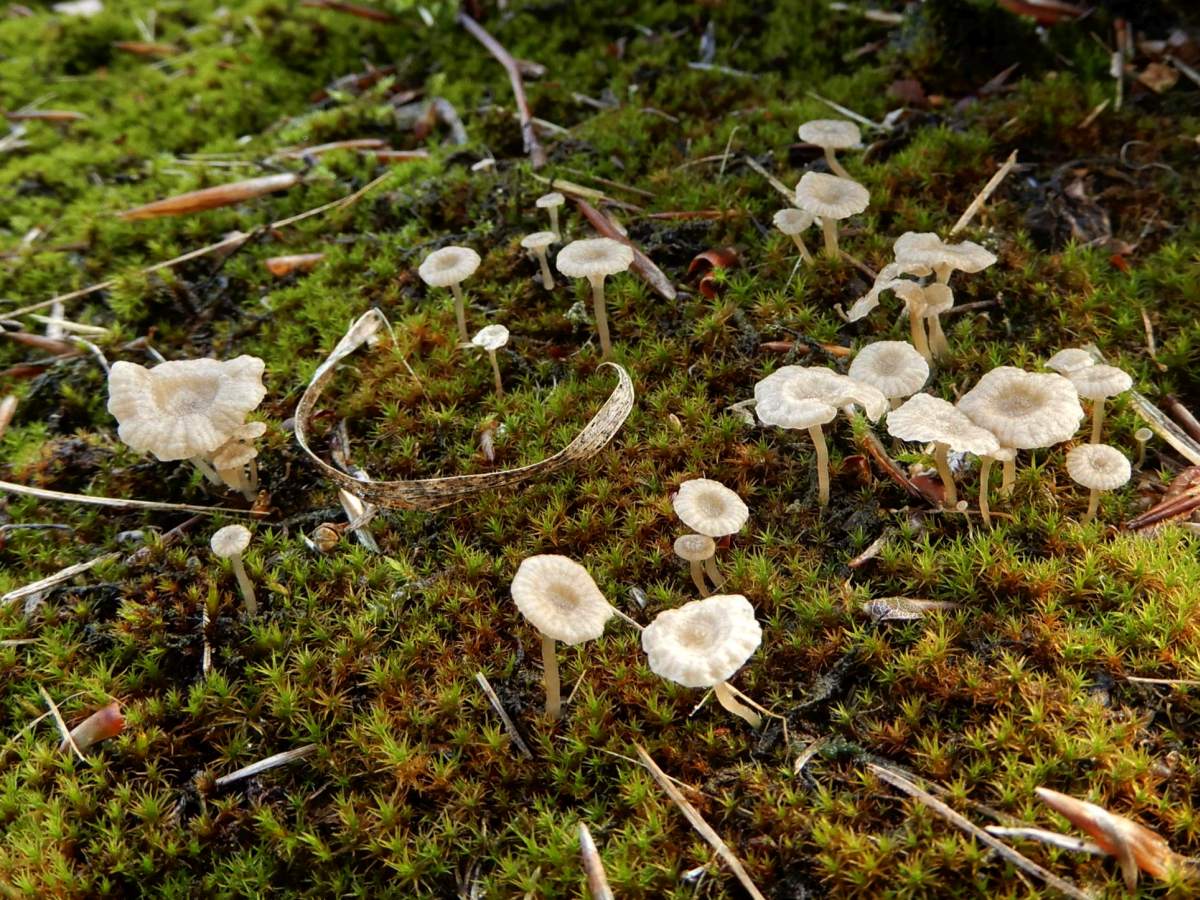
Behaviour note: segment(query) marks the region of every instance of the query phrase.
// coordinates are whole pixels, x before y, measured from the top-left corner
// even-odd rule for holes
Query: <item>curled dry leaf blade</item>
[[[301,182],[301,177],[293,173],[281,173],[212,187],[186,193],[147,204],[120,213],[119,217],[128,221],[182,215],[232,205],[270,193],[291,188]]]
[[[265,260],[264,264],[270,273],[277,277],[284,277],[295,272],[308,272],[317,266],[324,258],[325,253],[312,253],[271,257]]]
[[[126,725],[119,702],[114,701],[91,715],[70,731],[70,736],[76,747],[82,752],[97,743],[120,734]],[[65,738],[60,745],[60,750],[65,750],[70,744]]]

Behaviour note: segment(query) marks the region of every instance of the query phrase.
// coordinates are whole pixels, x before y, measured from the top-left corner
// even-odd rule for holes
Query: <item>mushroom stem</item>
[[[1101,492],[1098,489],[1092,488],[1089,495],[1089,503],[1087,511],[1081,520],[1081,524],[1088,524],[1095,516],[1098,510],[1100,497]]]
[[[246,499],[254,500],[257,495],[259,483],[259,477],[257,459],[250,460],[249,467],[249,475],[247,489],[249,493]]]
[[[944,492],[943,508],[954,508],[957,504],[957,494],[953,474],[949,465],[948,458],[949,446],[939,442],[934,444],[933,456],[938,472],[943,484]]]
[[[725,579],[721,574],[715,561],[715,557],[710,557],[704,561],[705,571],[713,585],[714,589],[719,589],[724,583]]]
[[[546,692],[546,715],[553,719],[558,719],[561,715],[560,679],[556,655],[555,639],[542,635],[542,649],[544,673],[544,681]]]
[[[991,528],[992,524],[990,515],[989,494],[989,484],[990,472],[993,460],[990,456],[981,456],[980,471],[979,506],[982,519],[986,527]]]
[[[189,461],[210,483],[219,485],[224,483],[222,478],[213,466],[206,460],[201,457],[191,457]]]
[[[811,265],[814,261],[813,257],[803,240],[802,236],[798,233],[791,236],[799,252],[802,259],[807,263]]]
[[[1092,421],[1091,444],[1097,444],[1101,443],[1101,437],[1102,429],[1105,418],[1105,403],[1104,399],[1095,399],[1092,405]]]
[[[547,253],[545,247],[538,247],[535,252],[539,260],[543,287],[547,290],[552,290],[555,285],[549,265]]]
[[[807,429],[813,442],[816,454],[819,497],[819,504],[822,508],[828,505],[830,496],[830,484],[828,451],[821,425],[816,425]]]
[[[548,206],[548,211],[550,220],[551,228],[550,230],[554,233],[556,240],[561,240],[561,236],[559,228],[558,208],[554,206]]]
[[[837,258],[840,256],[838,244],[838,231],[837,220],[830,217],[823,217],[821,222],[824,239],[824,251],[827,256]]]
[[[717,700],[726,710],[743,719],[756,729],[760,727],[762,723],[761,716],[748,707],[737,700],[727,682],[722,681],[713,686],[713,690]]]
[[[1015,459],[1004,461],[1003,468],[1002,482],[1000,492],[1002,496],[1007,496],[1011,494],[1015,483],[1016,471],[1016,463]]]
[[[701,598],[707,597],[711,593],[704,579],[704,574],[703,563],[697,559],[689,561],[691,577],[700,594]]]
[[[940,323],[940,315],[936,313],[926,319],[929,333],[929,344],[931,352],[934,358],[945,356],[949,351],[948,341]]]
[[[824,156],[827,163],[832,172],[836,175],[843,178],[851,179],[850,174],[844,168],[837,159],[833,148],[826,147],[824,150]]]
[[[498,365],[497,354],[495,350],[489,349],[488,352],[494,376],[495,386],[497,395],[504,395],[500,370]]]
[[[464,342],[469,342],[470,338],[467,331],[465,315],[465,308],[464,295],[460,283],[452,283],[450,287],[455,300],[455,310],[459,333],[460,340]]]
[[[605,302],[604,285],[604,277],[600,276],[590,277],[593,295],[593,308],[597,331],[600,341],[603,361],[611,358],[611,346]]]
[[[932,363],[933,359],[926,334],[924,321],[924,317],[920,315],[914,304],[908,304],[907,309],[910,322],[910,332],[913,346],[927,362]]]
[[[221,469],[217,470],[222,483],[231,488],[240,492],[247,501],[253,502],[256,498],[256,490],[252,488],[250,479],[246,477],[244,465],[230,469]]]
[[[246,571],[240,553],[231,557],[231,564],[244,601],[244,606],[247,614],[252,616],[257,613],[257,605],[255,591]]]

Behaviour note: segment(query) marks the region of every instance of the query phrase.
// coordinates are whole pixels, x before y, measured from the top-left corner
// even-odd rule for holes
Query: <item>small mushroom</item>
[[[526,236],[520,242],[522,247],[533,252],[539,260],[543,286],[546,290],[552,290],[555,285],[549,266],[547,252],[549,246],[558,241],[558,236],[553,231],[540,231]]]
[[[948,462],[948,451],[972,453],[981,456],[990,456],[1000,451],[999,443],[991,432],[974,424],[967,415],[948,402],[921,392],[887,415],[888,433],[902,440],[934,443],[933,456],[944,487],[944,508],[953,509],[957,504],[957,493],[953,475]]]
[[[802,177],[795,190],[795,205],[821,220],[826,256],[839,257],[837,221],[865,211],[869,203],[869,193],[864,186],[848,178],[822,173],[808,172]]]
[[[559,224],[558,208],[566,202],[563,194],[559,192],[550,192],[536,199],[536,206],[541,209],[546,209],[548,213],[550,222],[550,229],[557,241],[561,241],[561,235]]]
[[[701,596],[706,597],[711,593],[705,581],[706,564],[711,562],[714,556],[716,546],[712,536],[698,534],[681,535],[675,541],[673,547],[675,554],[689,563],[691,577]],[[714,587],[720,587],[720,578],[714,578]]]
[[[1152,430],[1146,427],[1141,427],[1135,431],[1133,436],[1138,446],[1138,451],[1136,461],[1136,468],[1141,469],[1145,462],[1145,457],[1147,445],[1152,438],[1154,434]]]
[[[557,255],[556,266],[563,275],[569,278],[587,278],[591,286],[593,297],[593,306],[597,330],[601,342],[602,359],[607,360],[611,357],[611,346],[605,302],[604,281],[607,276],[628,270],[634,259],[633,251],[628,245],[609,238],[597,238],[574,241],[564,247]]]
[[[831,119],[805,121],[798,129],[798,136],[802,141],[822,148],[828,166],[835,175],[848,179],[851,177],[836,158],[834,151],[861,147],[861,132],[857,125],[850,121]]]
[[[761,725],[761,717],[737,700],[727,682],[750,657],[761,643],[762,633],[750,602],[743,595],[716,595],[659,613],[642,631],[642,644],[652,672],[687,687],[711,687],[721,705],[756,728]]]
[[[938,285],[947,286],[952,272],[961,271],[974,274],[992,265],[997,261],[996,256],[979,244],[969,241],[953,244],[944,242],[934,233],[906,232],[894,242],[894,253],[897,264],[903,267],[928,267],[936,276]],[[940,322],[940,314],[943,310],[930,310],[930,336],[931,348],[935,356],[943,355],[949,350]],[[939,295],[936,291],[930,299],[936,305]],[[945,308],[953,305],[952,295],[949,295],[949,303]]]
[[[1091,443],[1099,445],[1105,416],[1105,401],[1132,388],[1132,378],[1124,371],[1114,366],[1103,364],[1094,364],[1069,371],[1066,376],[1075,387],[1080,397],[1092,401],[1092,420]]]
[[[258,488],[257,449],[252,443],[265,434],[267,426],[261,422],[247,422],[234,431],[226,442],[212,454],[211,462],[221,483],[241,492],[246,499],[252,502],[255,500]]]
[[[1047,367],[1065,376],[1074,371],[1095,365],[1096,361],[1092,354],[1081,348],[1066,348],[1054,354],[1046,363]]]
[[[541,633],[546,695],[546,714],[554,720],[561,716],[561,692],[555,641],[573,645],[600,637],[608,620],[615,612],[584,567],[562,555],[538,555],[526,558],[520,565],[511,585],[511,593],[520,613]]]
[[[258,612],[254,588],[247,574],[241,557],[251,540],[251,532],[244,526],[236,524],[223,527],[213,534],[210,543],[211,550],[218,558],[229,559],[241,592],[247,614],[253,616]]]
[[[927,325],[930,352],[935,359],[949,353],[949,345],[940,321],[940,315],[950,310],[954,304],[954,296],[950,286],[935,282],[924,286],[925,305],[924,316]]]
[[[503,325],[495,324],[484,327],[471,340],[472,344],[483,349],[488,353],[493,371],[497,396],[503,394],[502,380],[497,358],[497,351],[508,343],[509,335],[508,329]]]
[[[848,369],[848,376],[877,388],[886,396],[894,409],[900,401],[920,391],[928,379],[930,370],[927,360],[910,344],[902,341],[878,341],[866,345],[856,354]]]
[[[418,269],[418,274],[427,285],[434,287],[449,287],[454,297],[456,316],[460,340],[464,342],[469,341],[465,315],[465,302],[461,284],[477,270],[481,262],[479,254],[471,248],[459,246],[447,246],[428,254]]]
[[[794,208],[785,208],[776,212],[773,217],[773,223],[780,232],[792,238],[803,260],[810,265],[814,262],[813,258],[802,238],[802,232],[808,229],[814,222],[814,217],[806,211]]]
[[[933,358],[926,331],[927,314],[929,299],[926,288],[914,281],[906,279],[895,279],[880,286],[880,291],[891,290],[905,302],[910,328],[910,334],[913,346],[928,364]]]
[[[1127,483],[1131,476],[1131,467],[1127,458],[1117,449],[1106,444],[1090,443],[1077,446],[1067,454],[1066,463],[1068,473],[1075,482],[1089,489],[1089,506],[1080,523],[1086,524],[1092,520],[1097,512],[1101,492],[1115,489]]]
[[[673,509],[685,525],[704,536],[719,538],[735,534],[746,524],[750,511],[738,494],[718,481],[701,478],[683,481],[672,500]],[[716,588],[724,582],[711,553],[705,563],[705,567]],[[675,551],[679,553],[679,545],[677,541]]]

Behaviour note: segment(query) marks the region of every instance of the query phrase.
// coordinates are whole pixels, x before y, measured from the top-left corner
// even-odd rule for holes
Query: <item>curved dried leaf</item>
[[[606,402],[578,435],[563,450],[540,462],[514,469],[479,474],[399,481],[371,481],[351,477],[320,458],[309,446],[309,424],[321,395],[339,363],[373,338],[388,323],[380,311],[372,309],[354,322],[324,362],[318,367],[297,406],[295,417],[295,434],[300,447],[331,481],[368,503],[388,508],[435,510],[486,492],[549,476],[567,467],[595,456],[613,439],[633,408],[634,389],[627,371],[616,363],[604,363],[616,370],[619,382]]]
[[[269,272],[276,277],[284,277],[295,272],[309,272],[324,259],[325,253],[311,253],[307,254],[287,255],[267,258],[264,263]]]
[[[60,745],[60,750],[65,750],[72,741],[81,753],[93,745],[102,741],[120,734],[126,724],[119,702],[114,701],[88,717],[70,731],[70,741],[64,739]]]
[[[198,190],[153,202],[118,214],[120,218],[127,220],[138,220],[187,214],[231,205],[269,193],[293,187],[302,180],[299,175],[292,173],[282,173]]]

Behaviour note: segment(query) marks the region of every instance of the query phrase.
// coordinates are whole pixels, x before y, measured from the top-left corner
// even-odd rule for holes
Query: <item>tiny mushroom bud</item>
[[[736,534],[748,520],[749,510],[737,493],[715,480],[701,478],[684,481],[672,500],[673,509],[684,524],[700,534],[714,539]],[[712,557],[712,553],[705,561],[705,568],[715,587],[719,587],[723,580]],[[678,541],[675,552],[679,552]]]
[[[798,129],[798,136],[802,141],[822,148],[827,163],[834,174],[844,178],[851,177],[836,158],[834,151],[861,147],[861,132],[857,125],[850,121],[833,119],[805,121]]]
[[[495,324],[484,327],[472,338],[472,344],[485,350],[489,356],[494,376],[496,393],[499,395],[503,394],[502,380],[496,354],[497,350],[505,346],[509,338],[509,331],[504,325]]]
[[[821,219],[826,255],[837,258],[839,254],[837,221],[865,211],[869,203],[869,194],[866,188],[851,179],[823,173],[808,172],[802,177],[795,190],[795,202],[798,207]]]
[[[762,718],[739,702],[727,682],[749,658],[761,643],[762,633],[750,602],[743,595],[715,595],[704,599],[690,602],[678,608],[662,611],[642,632],[642,644],[652,672],[687,687],[711,687],[722,706],[758,728]]]
[[[479,254],[471,248],[459,246],[447,246],[428,254],[418,269],[418,274],[427,285],[434,287],[449,287],[454,297],[456,316],[460,340],[466,343],[469,339],[465,316],[465,303],[461,283],[477,270],[481,262]]]
[[[602,351],[602,359],[606,360],[611,357],[611,347],[605,303],[604,281],[607,276],[628,270],[634,259],[633,251],[628,245],[609,238],[597,238],[574,241],[564,247],[557,255],[556,264],[559,271],[568,278],[587,278],[591,286],[593,295],[593,308]]]
[[[526,236],[520,242],[522,247],[533,252],[539,260],[543,286],[546,290],[553,290],[554,282],[548,263],[547,251],[549,246],[558,240],[558,236],[553,231],[540,231]]]
[[[777,229],[785,235],[791,237],[804,261],[809,264],[813,263],[813,258],[802,238],[802,232],[808,229],[814,222],[814,217],[809,213],[803,210],[794,208],[785,208],[776,212],[773,217],[773,222]]]
[[[212,454],[211,461],[222,483],[241,492],[247,500],[254,501],[258,486],[258,473],[256,460],[258,453],[252,442],[266,433],[266,425],[261,422],[248,422],[234,431],[226,442]]]
[[[893,408],[902,400],[920,391],[928,379],[930,370],[928,363],[911,344],[901,341],[878,341],[866,345],[856,354],[848,369],[848,376],[877,388],[886,396]]]
[[[1132,379],[1125,371],[1110,365],[1096,364],[1068,371],[1067,376],[1074,385],[1080,397],[1092,401],[1092,420],[1091,443],[1099,445],[1104,421],[1106,399],[1123,393],[1132,387]]]
[[[1133,436],[1138,446],[1138,453],[1136,463],[1137,468],[1141,468],[1145,462],[1145,454],[1147,445],[1153,436],[1153,431],[1146,427],[1141,427],[1135,431]]]
[[[1096,361],[1092,354],[1081,348],[1066,348],[1055,353],[1046,363],[1047,367],[1063,375],[1068,375],[1074,371],[1095,365]]]
[[[674,553],[689,563],[691,577],[702,598],[708,596],[710,592],[704,580],[705,564],[713,559],[715,552],[715,542],[711,536],[698,534],[681,535],[674,543]],[[714,580],[714,587],[720,587],[719,581]]]
[[[246,611],[250,615],[256,615],[257,606],[254,588],[246,572],[242,559],[242,555],[248,546],[252,533],[244,526],[235,524],[223,527],[213,534],[210,543],[211,550],[218,558],[229,559],[242,594]]]
[[[1128,482],[1131,476],[1131,468],[1128,459],[1116,448],[1102,444],[1090,443],[1077,446],[1067,454],[1066,463],[1068,473],[1075,482],[1089,489],[1089,507],[1081,521],[1084,525],[1094,517],[1098,509],[1100,493],[1118,488]]]
[[[989,456],[999,451],[999,443],[991,432],[974,424],[967,415],[945,400],[922,393],[912,397],[902,405],[888,414],[887,427],[889,434],[906,441],[933,442],[933,456],[944,487],[944,507],[953,508],[958,502],[955,483],[948,461],[948,451],[967,452],[982,456]]]
[[[546,714],[555,720],[561,716],[560,682],[554,641],[572,645],[601,637],[608,620],[615,612],[584,567],[566,557],[558,555],[537,555],[525,559],[520,565],[511,585],[511,593],[520,612],[541,633],[546,695]]]
[[[559,219],[558,208],[565,203],[564,194],[554,191],[541,196],[536,201],[536,207],[546,209],[549,215],[551,230],[557,240],[561,240],[561,234],[559,226]]]

